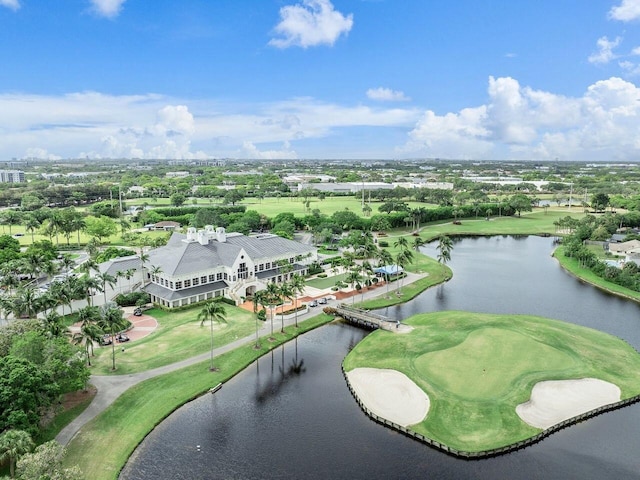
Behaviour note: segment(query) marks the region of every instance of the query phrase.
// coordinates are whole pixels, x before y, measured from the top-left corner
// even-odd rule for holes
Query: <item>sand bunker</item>
[[[405,427],[422,421],[427,415],[430,405],[429,397],[414,382],[401,372],[389,369],[357,368],[347,373],[348,379],[356,394],[370,411],[397,424]]]
[[[517,406],[516,412],[524,422],[536,428],[546,429],[565,420],[595,409],[601,406],[620,401],[621,391],[616,385],[605,381],[593,378],[585,378],[576,380],[552,381],[545,381],[537,383],[533,388],[530,400]]]

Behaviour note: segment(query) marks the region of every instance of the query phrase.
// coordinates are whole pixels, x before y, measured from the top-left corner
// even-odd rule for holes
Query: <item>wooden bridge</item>
[[[348,306],[344,304],[340,304],[336,309],[337,314],[350,323],[372,330],[377,329],[392,330],[396,330],[399,325],[398,321],[389,319],[389,318],[369,311]]]

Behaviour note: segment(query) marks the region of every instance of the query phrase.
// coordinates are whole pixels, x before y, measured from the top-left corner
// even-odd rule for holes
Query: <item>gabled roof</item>
[[[170,276],[182,275],[212,269],[222,265],[227,266],[232,265],[242,249],[236,246],[210,241],[208,245],[202,245],[197,242],[183,242],[185,235],[174,233],[166,246],[155,249],[149,252],[149,264],[160,268],[163,273]]]
[[[625,252],[633,250],[640,248],[640,240],[632,240],[627,242],[619,243],[609,243],[609,250],[613,252]]]
[[[315,251],[315,247],[281,237],[276,235],[268,234],[264,234],[253,237],[249,237],[244,235],[235,235],[231,234],[227,236],[227,243],[241,246],[254,262],[258,262],[261,260],[286,255],[305,255]]]
[[[206,246],[196,241],[185,242],[187,236],[179,233],[173,233],[167,245],[150,251],[148,264],[159,267],[164,274],[171,276],[184,275],[207,270],[222,266],[231,267],[242,252],[247,254],[254,262],[258,263],[266,259],[277,257],[306,255],[315,251],[314,247],[274,235],[267,234],[253,237],[233,233],[226,235],[226,242],[220,242],[211,238]]]
[[[141,259],[136,255],[124,257],[118,257],[103,263],[99,265],[100,272],[105,273],[105,272],[114,277],[116,277],[118,272],[125,272],[131,269],[136,270],[140,270],[142,265]]]

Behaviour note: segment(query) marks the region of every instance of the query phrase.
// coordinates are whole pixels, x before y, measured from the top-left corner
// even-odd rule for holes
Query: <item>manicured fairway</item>
[[[566,323],[534,316],[477,314],[465,312],[438,312],[413,316],[405,322],[415,328],[410,334],[400,335],[384,331],[376,331],[359,343],[343,362],[346,372],[358,367],[395,369],[405,374],[427,393],[431,402],[431,408],[424,422],[411,427],[414,431],[459,450],[474,452],[488,450],[512,444],[536,435],[540,430],[528,425],[519,418],[515,411],[516,405],[528,401],[534,384],[544,380],[561,380],[594,377],[620,386],[623,400],[640,394],[640,355],[626,342],[598,331]]]

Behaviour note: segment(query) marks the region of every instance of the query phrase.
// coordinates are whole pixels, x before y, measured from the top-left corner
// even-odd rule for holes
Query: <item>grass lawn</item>
[[[323,289],[332,287],[339,281],[343,281],[343,283],[347,276],[346,272],[333,276],[331,275],[325,278],[316,278],[306,281],[306,285],[320,289]]]
[[[531,437],[542,431],[522,422],[515,411],[515,406],[529,400],[532,387],[539,381],[593,377],[616,384],[622,390],[622,399],[640,394],[640,355],[627,343],[610,335],[584,327],[534,316],[481,314],[451,311],[417,315],[405,321],[415,329],[405,336],[377,330],[364,339],[349,354],[343,363],[346,371],[361,367],[394,369],[404,373],[429,395],[431,407],[426,420],[410,427],[415,431],[458,450],[474,452],[488,450],[512,444]]]
[[[564,247],[560,246],[554,251],[553,255],[559,262],[563,268],[582,280],[610,293],[640,302],[640,293],[608,281],[596,275],[588,269],[581,267],[578,261],[574,258],[564,256]]]
[[[200,306],[185,310],[170,312],[155,308],[144,312],[157,319],[159,326],[155,332],[139,340],[122,345],[126,350],[121,352],[120,345],[115,348],[117,369],[115,373],[119,375],[138,372],[177,362],[210,350],[210,331],[208,321],[201,327],[197,317],[204,306]],[[226,344],[255,332],[255,315],[251,312],[223,303],[228,323],[214,324],[214,347]],[[92,359],[92,374],[111,374],[111,346],[96,347],[96,357]]]
[[[570,213],[565,207],[560,209],[549,209],[546,213],[541,209],[535,209],[531,212],[526,213],[519,217],[493,217],[488,221],[483,217],[461,219],[461,225],[455,225],[450,221],[421,225],[421,237],[431,240],[442,234],[451,235],[498,235],[513,234],[522,235],[555,234],[556,230],[554,222],[563,217],[569,216],[580,218],[585,215],[572,210]],[[390,244],[394,241],[392,236],[398,236],[395,232],[390,234],[391,238]]]
[[[178,407],[202,394],[215,385],[228,380],[255,360],[272,349],[296,336],[333,320],[333,317],[322,314],[300,323],[298,330],[293,327],[286,327],[285,334],[275,333],[276,341],[270,343],[265,338],[261,340],[262,348],[258,350],[253,348],[253,342],[215,358],[215,363],[219,370],[215,372],[209,372],[207,361],[164,375],[147,380],[130,389],[117,399],[108,409],[82,428],[67,447],[66,466],[78,465],[86,475],[95,480],[116,479],[120,471],[136,447],[152,429]]]
[[[280,213],[292,213],[299,217],[309,214],[312,210],[317,209],[323,214],[330,215],[337,211],[348,209],[360,215],[362,214],[362,199],[358,196],[326,196],[323,201],[315,197],[309,197],[310,205],[307,211],[302,197],[270,197],[262,199],[255,197],[248,197],[235,205],[245,206],[247,210],[255,210],[270,217],[275,216]],[[145,201],[151,208],[171,206],[168,198],[159,198],[157,202],[146,198],[131,200],[126,200],[126,205],[142,205]],[[225,205],[219,201],[210,202],[209,199],[198,198],[196,205],[203,207],[216,207]],[[432,208],[436,205],[408,201],[409,208],[423,207]],[[371,202],[372,214],[379,213],[378,207],[384,202]],[[183,206],[194,206],[192,199],[190,197]]]

